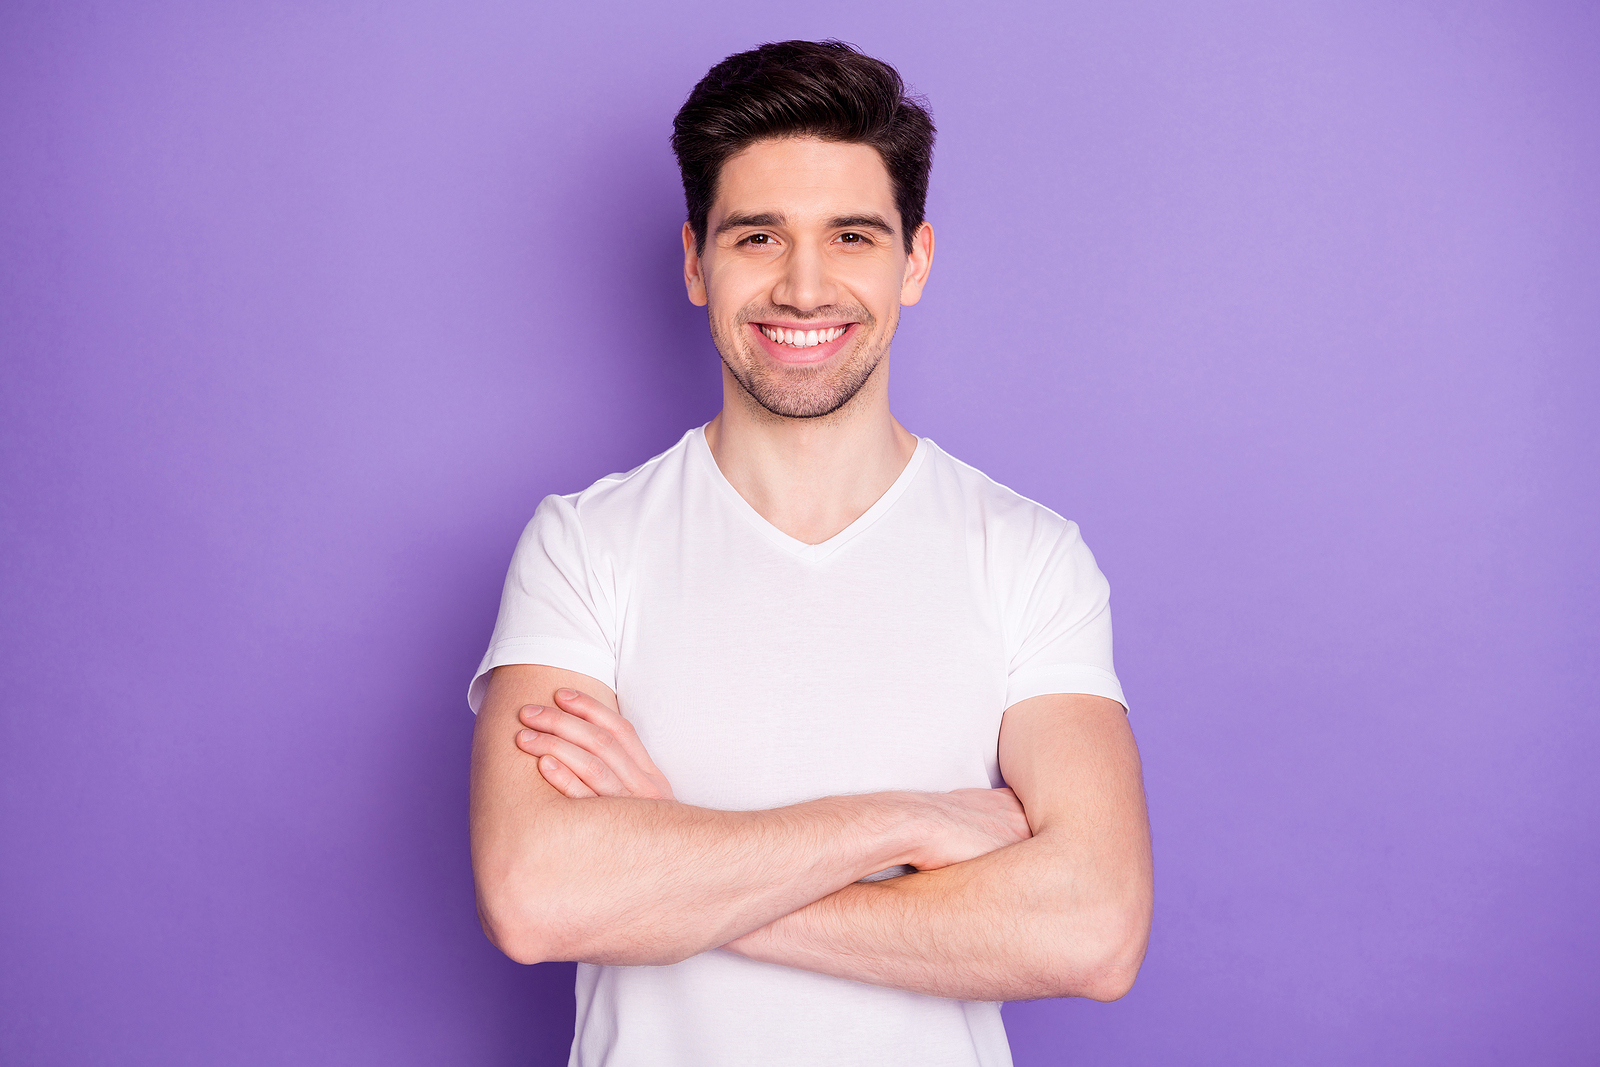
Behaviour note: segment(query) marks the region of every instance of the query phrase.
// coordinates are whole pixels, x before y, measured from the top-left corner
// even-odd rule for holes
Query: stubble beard
[[[716,316],[708,311],[711,336],[725,366],[751,399],[770,414],[781,418],[808,419],[830,416],[848,404],[866,384],[888,350],[895,326],[893,322],[883,338],[877,339],[877,321],[865,307],[829,308],[808,317],[820,321],[848,318],[856,323],[853,344],[843,357],[820,365],[771,368],[769,359],[750,335],[749,324],[774,319],[804,321],[802,317],[770,307],[745,307],[736,318],[731,338],[720,328]]]

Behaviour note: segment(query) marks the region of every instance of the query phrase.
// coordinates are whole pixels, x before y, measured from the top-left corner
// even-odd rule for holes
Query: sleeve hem
[[[609,652],[599,650],[581,642],[538,636],[522,636],[503,639],[489,648],[469,686],[467,702],[474,715],[479,711],[487,686],[489,673],[496,667],[509,664],[537,664],[581,673],[599,680],[615,691],[615,663]]]
[[[1128,705],[1119,681],[1114,673],[1099,667],[1083,664],[1029,669],[1013,674],[1007,683],[1006,708],[1027,699],[1048,694],[1083,694],[1100,696],[1115,700],[1127,710]]]

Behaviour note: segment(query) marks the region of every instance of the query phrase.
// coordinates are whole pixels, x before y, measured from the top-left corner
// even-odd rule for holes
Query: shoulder
[[[540,503],[529,526],[530,531],[545,528],[573,528],[590,537],[633,530],[652,514],[680,499],[690,457],[689,446],[697,430],[689,430],[675,445],[626,472],[607,475],[579,492],[546,496]]]
[[[1006,551],[1030,553],[1048,550],[1063,543],[1082,540],[1077,524],[1043,504],[1023,495],[946,452],[931,439],[924,439],[928,450],[927,467],[936,492],[967,517],[970,526],[979,527],[986,542]]]

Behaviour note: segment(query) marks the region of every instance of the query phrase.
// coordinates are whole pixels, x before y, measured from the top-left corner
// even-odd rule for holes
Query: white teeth
[[[761,332],[772,341],[798,348],[811,347],[836,340],[846,332],[847,327],[836,327],[820,330],[797,330],[760,326]]]

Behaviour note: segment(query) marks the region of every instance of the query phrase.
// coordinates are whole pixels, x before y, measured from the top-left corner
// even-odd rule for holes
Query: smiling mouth
[[[762,325],[758,325],[758,329],[766,338],[774,343],[797,349],[810,348],[836,340],[844,335],[852,324],[810,330],[781,328]]]

